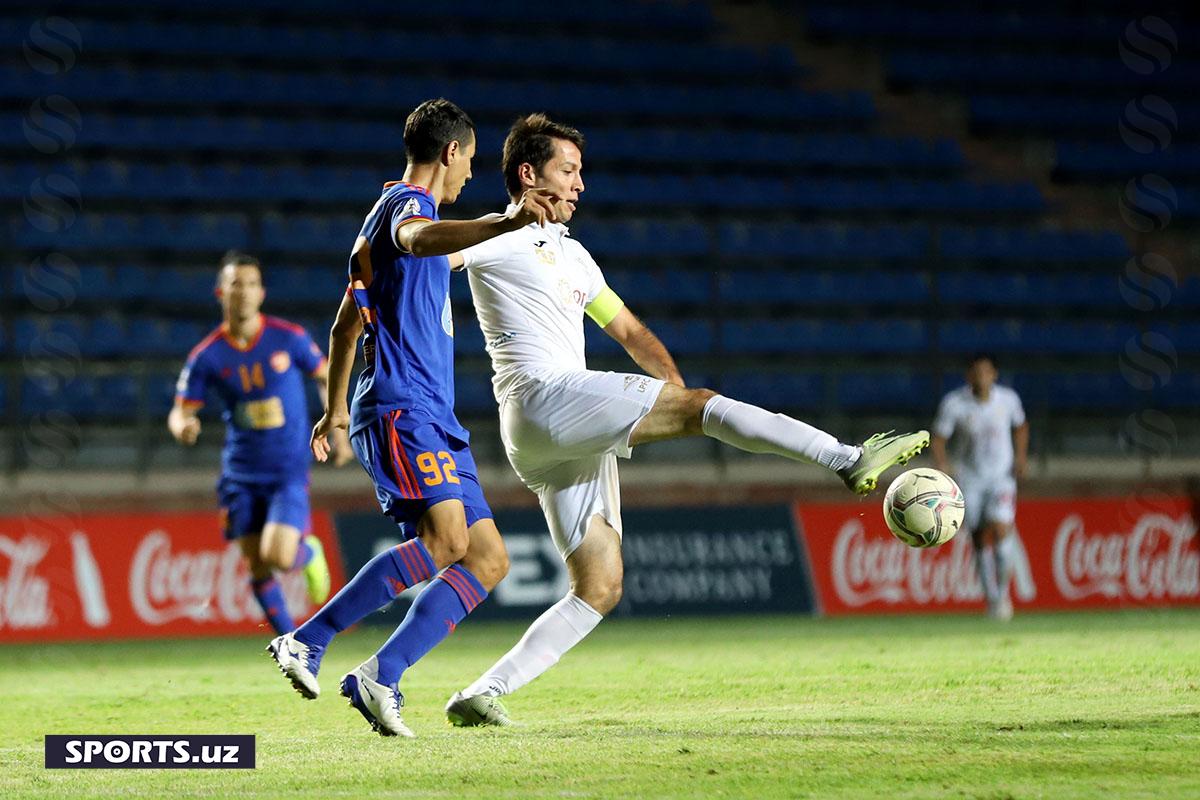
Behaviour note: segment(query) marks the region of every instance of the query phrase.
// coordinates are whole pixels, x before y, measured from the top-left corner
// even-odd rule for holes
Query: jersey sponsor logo
[[[291,367],[291,356],[285,351],[276,351],[270,358],[270,365],[275,372],[281,374],[286,372]]]
[[[235,409],[234,416],[234,423],[239,427],[252,430],[271,430],[281,428],[285,425],[286,420],[281,399],[273,396],[259,400],[240,402]]]
[[[516,338],[517,334],[514,332],[506,331],[499,334],[486,342],[488,347],[496,347]]]

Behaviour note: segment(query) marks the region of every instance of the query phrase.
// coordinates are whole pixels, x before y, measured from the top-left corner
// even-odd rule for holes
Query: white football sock
[[[856,462],[861,453],[861,447],[841,443],[832,435],[785,415],[766,411],[758,407],[717,395],[709,399],[703,410],[702,431],[708,436],[748,452],[773,454],[792,459],[817,463],[835,471],[849,466]]]
[[[997,590],[998,596],[1003,597],[1008,594],[1008,589],[1014,557],[1014,550],[1016,545],[1015,538],[1016,534],[1014,530],[999,540],[995,547],[995,564],[997,579]]]
[[[515,692],[556,664],[565,653],[581,641],[603,619],[602,615],[573,593],[569,594],[541,615],[528,629],[520,641],[483,675],[462,693],[468,697],[477,695],[498,696]]]
[[[994,548],[990,545],[975,547],[974,558],[977,572],[989,609],[993,608],[999,600],[995,566]]]

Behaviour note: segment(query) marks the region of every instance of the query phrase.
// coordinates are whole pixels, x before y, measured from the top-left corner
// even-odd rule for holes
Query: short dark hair
[[[585,139],[581,132],[569,126],[551,121],[544,113],[533,113],[515,121],[505,139],[502,156],[502,171],[507,191],[512,196],[520,194],[521,186],[518,171],[521,164],[529,163],[538,171],[553,158],[555,150],[553,139],[563,139],[573,143],[583,152],[585,145]]]
[[[993,367],[998,369],[998,363],[996,357],[991,352],[977,352],[972,354],[966,364],[968,369],[981,361],[988,361]]]
[[[443,98],[424,101],[413,110],[407,118],[404,129],[403,138],[409,161],[415,163],[430,163],[438,160],[443,149],[453,140],[464,144],[474,139],[475,126],[469,116],[454,103]]]
[[[262,269],[259,259],[253,256],[235,249],[230,249],[224,253],[219,262],[219,266],[216,281],[216,285],[220,287],[222,276],[226,267],[231,265],[235,266],[252,266],[258,269],[261,275]]]

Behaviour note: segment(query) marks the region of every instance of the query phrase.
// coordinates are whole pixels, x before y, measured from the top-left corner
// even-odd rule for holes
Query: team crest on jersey
[[[291,359],[289,355],[286,351],[276,351],[271,357],[269,362],[274,371],[281,374],[287,371],[291,365]]]
[[[546,247],[547,241],[544,239],[534,243],[534,247],[535,253],[540,261],[545,264],[552,266],[556,264],[557,257],[553,250]]]

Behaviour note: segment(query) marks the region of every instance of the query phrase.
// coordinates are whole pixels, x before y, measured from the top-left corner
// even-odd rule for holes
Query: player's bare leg
[[[799,420],[725,397],[707,389],[687,389],[667,383],[660,393],[651,412],[638,423],[630,438],[631,446],[655,441],[703,434],[748,452],[773,454],[796,460],[820,464],[836,472],[851,490],[861,495],[876,489],[880,475],[892,466],[905,463],[930,444],[928,431],[897,435],[891,432],[876,434],[860,445],[843,444],[831,435]]]
[[[294,526],[269,521],[264,527],[261,537],[259,552],[260,559],[277,571],[303,570],[309,597],[314,604],[319,606],[328,598],[331,586],[331,578],[321,542],[315,535],[303,536],[300,530]]]
[[[619,602],[622,594],[623,568],[619,535],[601,515],[593,515],[582,543],[566,559],[572,590],[535,621],[517,644],[473,684],[451,698],[446,708],[448,719],[457,726],[502,725],[512,724],[504,707],[497,698],[518,690],[557,663],[565,653],[581,641]]]

